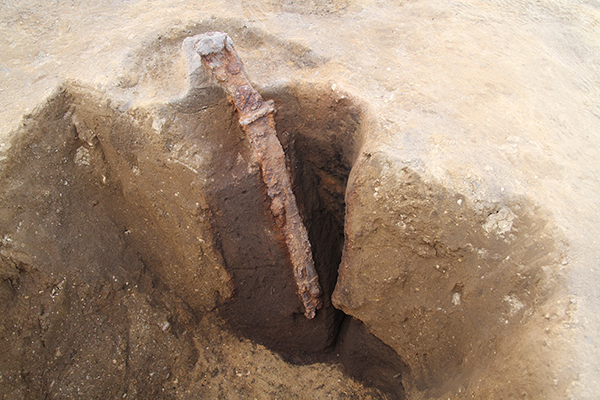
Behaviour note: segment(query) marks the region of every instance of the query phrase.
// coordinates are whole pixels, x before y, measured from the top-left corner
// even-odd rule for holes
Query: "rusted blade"
[[[314,263],[307,231],[300,217],[291,185],[291,181],[285,162],[285,157],[281,144],[277,138],[273,116],[275,109],[272,102],[263,100],[262,96],[252,87],[244,71],[242,63],[234,49],[232,41],[226,33],[218,32],[210,32],[200,36],[195,44],[196,51],[201,56],[206,67],[218,80],[233,100],[239,114],[239,121],[250,140],[261,166],[262,176],[271,200],[270,209],[278,227],[282,233],[288,250],[299,295],[305,308],[305,316],[310,319],[314,318],[317,309],[322,308],[322,293]]]

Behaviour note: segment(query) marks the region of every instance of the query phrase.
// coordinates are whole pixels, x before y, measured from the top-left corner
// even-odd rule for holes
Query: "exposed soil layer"
[[[289,263],[275,227],[265,211],[268,204],[259,169],[229,103],[225,99],[187,113],[170,106],[122,111],[89,89],[69,84],[25,120],[21,131],[16,137],[11,157],[2,166],[2,246],[2,378],[6,383],[3,394],[24,398],[55,397],[92,398],[121,396],[171,398],[190,390],[200,393],[196,383],[204,374],[228,376],[227,363],[209,369],[210,359],[199,359],[198,335],[228,335],[213,322],[198,323],[216,310],[233,331],[282,354],[289,361],[304,364],[341,361],[348,373],[398,399],[404,396],[400,376],[405,367],[395,352],[330,304],[343,244],[344,194],[349,172],[361,141],[361,108],[347,97],[311,88],[283,88],[264,95],[276,100],[278,130],[287,155],[300,208],[307,225],[326,302],[313,321],[304,317]],[[378,392],[347,384],[360,398],[382,397]]]
[[[109,157],[96,136],[87,136],[81,125],[87,122],[98,134],[111,116],[95,103],[83,105],[90,98],[62,89],[49,103],[25,119],[23,129],[14,146],[15,151],[2,169],[1,225],[2,237],[2,340],[1,345],[2,395],[6,398],[116,398],[125,394],[143,397],[161,397],[162,386],[170,376],[190,373],[198,356],[187,328],[195,319],[192,309],[177,296],[172,296],[155,272],[163,256],[178,257],[172,243],[135,203],[130,202],[116,174],[118,167],[108,163]],[[138,228],[146,230],[148,241],[142,246],[129,234]],[[114,128],[121,120],[109,125]],[[160,238],[160,249],[155,243]]]

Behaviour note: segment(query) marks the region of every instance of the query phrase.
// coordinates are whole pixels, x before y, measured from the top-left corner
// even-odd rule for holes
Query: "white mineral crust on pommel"
[[[225,48],[229,51],[231,51],[233,47],[233,43],[231,39],[226,33],[222,32],[209,32],[198,36],[199,37],[195,44],[195,48],[198,54],[202,56],[205,56],[212,53],[216,53],[220,51]]]

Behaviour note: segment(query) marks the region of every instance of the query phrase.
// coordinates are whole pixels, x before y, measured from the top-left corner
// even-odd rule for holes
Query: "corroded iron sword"
[[[277,137],[273,115],[275,109],[272,101],[264,101],[262,97],[251,85],[245,73],[242,63],[233,46],[233,42],[225,32],[210,32],[199,36],[195,44],[195,48],[207,68],[217,79],[232,99],[239,114],[239,121],[250,141],[260,163],[263,180],[267,187],[267,191],[271,201],[270,210],[278,227],[282,233],[288,250],[299,295],[304,306],[305,316],[309,319],[314,318],[317,309],[322,307],[322,293],[315,268],[307,232],[299,214],[288,171],[286,167],[283,149]]]

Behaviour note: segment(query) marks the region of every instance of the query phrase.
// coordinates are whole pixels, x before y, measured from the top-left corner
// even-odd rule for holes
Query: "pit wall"
[[[417,398],[441,398],[470,395],[480,398],[558,398],[568,385],[566,380],[561,379],[551,363],[558,353],[555,340],[561,326],[569,321],[573,306],[563,290],[564,284],[560,271],[565,255],[566,248],[549,216],[525,198],[508,199],[503,203],[476,203],[421,176],[385,151],[363,153],[353,169],[346,194],[347,207],[344,251],[333,301],[336,307],[364,322],[371,332],[395,350],[409,366],[410,373],[404,375],[406,389]]]

